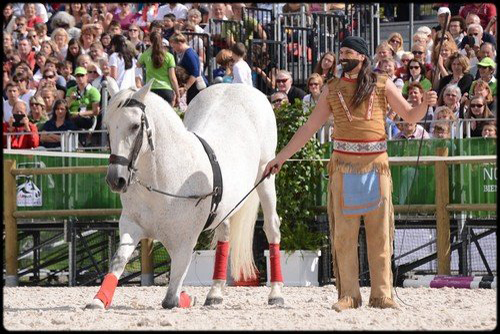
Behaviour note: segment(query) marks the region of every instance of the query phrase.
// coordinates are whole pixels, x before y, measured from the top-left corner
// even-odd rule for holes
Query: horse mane
[[[153,123],[161,122],[163,120],[167,121],[172,127],[185,129],[184,125],[181,119],[165,100],[156,94],[151,92],[149,92],[144,102],[146,105],[146,113]],[[111,118],[121,107],[127,99],[132,97],[138,90],[133,88],[127,88],[129,89],[122,90],[116,93],[112,98],[105,113],[103,120],[107,125]],[[162,103],[165,103],[165,108],[162,108]],[[157,100],[153,102],[150,100]]]

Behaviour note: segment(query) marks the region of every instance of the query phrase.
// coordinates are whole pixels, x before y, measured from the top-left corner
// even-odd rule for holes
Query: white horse
[[[114,94],[103,120],[109,132],[111,155],[106,180],[112,190],[120,194],[123,209],[119,221],[120,243],[98,293],[87,308],[107,308],[111,302],[114,290],[127,262],[139,241],[145,237],[161,241],[172,259],[168,291],[161,305],[165,308],[193,306],[194,302],[181,288],[190,263],[194,247],[211,211],[211,195],[196,205],[196,199],[176,198],[148,190],[144,185],[180,196],[203,195],[213,191],[213,170],[207,154],[195,133],[206,141],[213,150],[219,163],[223,181],[223,195],[217,210],[217,216],[209,228],[215,230],[213,244],[217,243],[216,260],[213,283],[204,305],[221,303],[225,284],[229,242],[232,274],[235,280],[256,277],[252,251],[253,232],[260,199],[264,215],[264,230],[270,244],[278,247],[272,274],[271,290],[268,300],[268,304],[283,304],[281,270],[279,263],[280,221],[276,211],[276,199],[274,174],[263,181],[251,195],[223,223],[218,224],[261,178],[266,163],[274,157],[277,143],[277,131],[274,113],[266,97],[260,91],[242,84],[217,84],[202,91],[190,104],[184,118],[184,124],[166,101],[150,91],[151,82],[138,90],[128,89]]]

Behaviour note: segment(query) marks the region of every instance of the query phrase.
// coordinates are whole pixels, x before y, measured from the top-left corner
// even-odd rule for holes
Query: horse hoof
[[[85,309],[100,309],[104,310],[105,309],[104,305],[101,300],[97,299],[92,299],[94,300],[90,303],[86,305]]]
[[[284,298],[280,297],[275,297],[273,298],[269,298],[268,300],[268,304],[271,305],[284,305]]]
[[[211,298],[207,298],[205,301],[204,306],[208,306],[213,305],[222,304],[223,298],[219,297],[213,297]]]
[[[195,305],[196,305],[197,299],[195,296],[191,297],[186,292],[182,291],[179,297],[179,298],[178,302],[174,303],[169,302],[165,298],[162,302],[162,307],[165,309],[171,309],[175,307],[185,308],[189,308]]]

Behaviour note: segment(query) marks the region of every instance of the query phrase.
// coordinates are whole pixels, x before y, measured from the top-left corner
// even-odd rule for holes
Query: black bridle
[[[214,152],[204,139],[195,134],[202,144],[207,154],[211,164],[213,173],[213,191],[203,195],[196,195],[184,196],[173,194],[153,188],[154,187],[145,184],[135,177],[137,170],[135,167],[135,162],[142,146],[144,129],[147,135],[149,146],[152,152],[154,151],[154,144],[152,138],[152,132],[145,111],[146,105],[135,99],[129,98],[118,108],[127,107],[138,107],[142,110],[141,119],[141,124],[139,132],[134,141],[133,147],[128,158],[120,155],[110,154],[109,161],[110,165],[114,164],[126,166],[129,172],[129,177],[127,181],[127,186],[131,183],[136,182],[150,191],[156,192],[164,195],[176,198],[193,199],[197,199],[196,207],[203,199],[211,196],[212,198],[210,213],[204,228],[205,229],[211,225],[217,214],[216,211],[221,200],[223,191],[221,170]],[[108,143],[109,141],[109,133],[108,135]]]
[[[122,165],[127,167],[129,172],[129,178],[127,181],[127,186],[131,182],[134,175],[137,170],[135,167],[135,162],[142,146],[144,132],[144,128],[146,130],[149,146],[152,152],[154,152],[154,144],[152,138],[152,131],[149,124],[145,111],[146,106],[138,100],[132,98],[128,98],[120,107],[137,107],[141,109],[141,124],[139,132],[134,141],[130,155],[128,158],[123,156],[111,154],[109,158],[109,164],[115,164]],[[108,140],[109,143],[109,137]]]

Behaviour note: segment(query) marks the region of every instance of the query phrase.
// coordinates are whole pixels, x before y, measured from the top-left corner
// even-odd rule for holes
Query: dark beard
[[[354,59],[343,59],[345,60],[340,60],[341,65],[344,73],[352,71],[360,62],[360,60]]]

